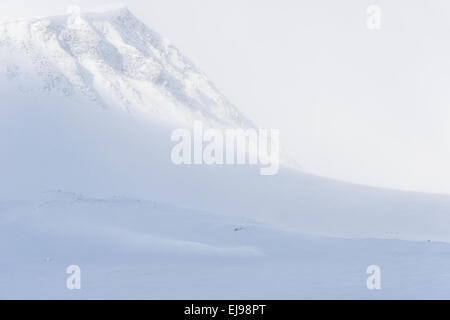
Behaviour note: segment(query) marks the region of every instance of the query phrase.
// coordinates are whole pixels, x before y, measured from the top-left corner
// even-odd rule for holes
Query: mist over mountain
[[[343,298],[448,297],[450,284],[447,267],[450,261],[450,197],[446,195],[406,192],[355,185],[315,176],[284,165],[275,176],[260,176],[258,167],[247,165],[225,166],[175,166],[170,159],[172,130],[198,120],[218,128],[247,128],[256,126],[227,100],[194,65],[166,40],[140,22],[128,9],[99,13],[80,13],[75,10],[68,15],[0,23],[0,233],[0,298],[7,298],[258,298]],[[78,264],[89,276],[89,285],[78,294],[68,291],[61,276],[68,264]],[[365,288],[366,267],[378,263],[388,275],[383,292],[374,293]]]

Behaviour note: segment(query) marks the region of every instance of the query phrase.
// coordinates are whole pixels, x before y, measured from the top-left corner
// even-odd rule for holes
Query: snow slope
[[[174,166],[170,160],[172,130],[181,124],[187,125],[197,118],[217,127],[247,127],[253,125],[213,87],[209,80],[171,45],[136,19],[127,9],[115,11],[0,23],[0,178],[0,298],[364,298],[449,298],[450,196],[377,189],[330,180],[285,167],[276,176],[259,176],[259,166]],[[70,264],[79,264],[83,271],[83,290],[76,292],[65,289],[65,268]],[[365,285],[366,267],[373,264],[380,265],[384,274],[383,291],[368,291]]]
[[[326,299],[335,298],[378,299],[405,298],[414,299],[448,298],[450,255],[450,247],[444,243],[369,239],[353,240],[314,237],[285,232],[249,219],[225,217],[195,210],[188,210],[156,202],[118,197],[108,198],[90,198],[79,194],[54,192],[44,194],[39,202],[9,202],[1,204],[0,226],[2,261],[0,265],[0,298],[83,299],[105,298],[114,299],[235,299]],[[366,267],[377,263],[382,269],[382,291],[369,291],[366,287]],[[80,265],[82,281],[80,292],[65,289],[66,267],[73,264]]]
[[[104,107],[117,106],[132,112],[142,109],[164,116],[167,120],[174,118],[184,120],[193,114],[229,126],[247,126],[251,124],[212,84],[194,65],[166,40],[140,22],[127,8],[102,13],[79,14],[75,11],[70,15],[40,19],[5,22],[0,24],[0,50],[6,56],[0,63],[0,71],[10,81],[17,84],[23,92],[33,91],[56,92],[72,99],[81,93],[92,101]],[[38,83],[27,85],[30,79],[36,79]],[[11,63],[12,55],[17,63]]]

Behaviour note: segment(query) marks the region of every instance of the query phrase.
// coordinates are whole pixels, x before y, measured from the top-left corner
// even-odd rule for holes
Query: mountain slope
[[[177,122],[189,123],[192,119],[202,119],[214,126],[240,126],[251,123],[223,98],[196,68],[174,48],[140,22],[126,9],[111,12],[62,16],[39,19],[0,23],[0,44],[3,54],[3,80],[0,87],[2,99],[0,111],[0,147],[7,156],[1,159],[0,172],[8,183],[0,186],[1,198],[21,200],[39,196],[41,192],[57,189],[103,197],[118,195],[165,202],[215,213],[256,218],[298,231],[324,235],[356,237],[396,237],[411,239],[450,241],[450,197],[370,188],[327,180],[283,167],[277,176],[260,177],[255,166],[175,166],[171,161],[171,133]]]
[[[103,107],[118,106],[132,112],[140,109],[164,116],[168,119],[185,121],[186,117],[197,118],[207,121],[212,121],[229,126],[251,126],[250,122],[230,103],[194,65],[166,40],[140,22],[127,8],[103,13],[74,14],[62,16],[31,20],[25,20],[0,23],[0,50],[3,54],[3,58],[0,62],[0,74],[9,81],[15,82],[23,92],[37,91],[56,92],[70,98],[75,98],[80,93]],[[10,63],[13,56],[16,63]],[[36,80],[30,84],[30,79]]]
[[[171,133],[176,123],[188,123],[194,119],[201,119],[214,126],[239,126],[249,122],[214,89],[205,76],[198,72],[178,51],[136,19],[127,9],[104,13],[70,15],[5,23],[0,24],[0,45],[3,51],[3,81],[0,87],[2,99],[0,113],[0,147],[7,156],[1,159],[0,172],[7,184],[0,185],[0,200],[23,200],[39,197],[42,192],[56,190],[84,193],[90,196],[108,197],[116,195],[159,201],[220,214],[254,218],[297,231],[322,235],[356,237],[374,237],[450,241],[450,197],[379,189],[348,184],[317,177],[283,167],[277,176],[260,177],[256,166],[175,166],[171,161]]]
[[[216,90],[203,74],[166,41],[148,29],[127,10],[106,13],[73,15],[0,23],[0,32],[0,217],[0,298],[69,298],[309,298],[336,298],[449,297],[447,268],[450,249],[450,196],[426,194],[372,188],[335,181],[284,167],[275,176],[259,176],[259,166],[176,166],[171,161],[171,133],[180,123],[187,124],[196,119],[218,127],[247,127],[253,125]],[[89,279],[79,293],[65,289],[65,266],[78,263]],[[365,286],[367,265],[379,264],[387,276],[383,292],[369,292]]]

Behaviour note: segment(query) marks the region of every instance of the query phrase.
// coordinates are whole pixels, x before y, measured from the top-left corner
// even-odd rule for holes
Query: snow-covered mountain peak
[[[170,119],[187,120],[199,119],[215,122],[222,125],[247,127],[252,125],[214,86],[202,72],[165,39],[149,28],[125,8],[102,12],[82,13],[74,7],[65,15],[36,19],[0,22],[0,77],[17,86],[24,94],[41,93],[58,93],[72,99],[87,98],[104,107],[120,107],[132,112],[141,110]]]

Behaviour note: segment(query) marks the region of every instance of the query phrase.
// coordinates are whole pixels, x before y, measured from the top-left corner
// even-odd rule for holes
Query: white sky
[[[202,70],[206,72],[219,89],[242,111],[262,126],[281,129],[283,141],[307,171],[343,180],[383,187],[450,193],[450,3],[446,0],[370,0],[271,0],[153,0],[147,1],[129,0],[123,1],[133,12],[153,29],[169,39]],[[17,0],[10,2],[2,0],[0,4],[0,19],[40,16],[65,13],[67,5],[78,4],[84,12],[112,1],[90,0]],[[383,10],[381,31],[371,31],[366,28],[366,7],[376,3]]]

